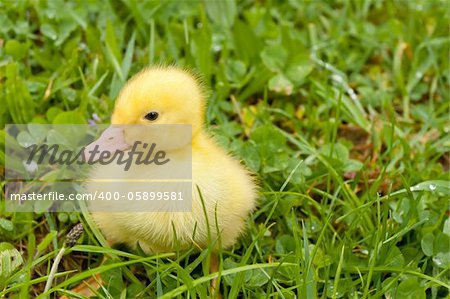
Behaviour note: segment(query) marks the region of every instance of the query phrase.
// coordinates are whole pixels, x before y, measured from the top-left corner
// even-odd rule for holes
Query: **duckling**
[[[220,247],[225,248],[231,247],[243,231],[247,217],[255,207],[257,195],[257,186],[250,172],[223,149],[219,147],[204,127],[206,102],[204,89],[198,79],[185,70],[174,67],[152,67],[143,70],[128,81],[119,94],[111,119],[112,125],[133,124],[144,125],[151,129],[153,125],[166,124],[187,124],[192,126],[192,138],[185,146],[192,146],[192,209],[188,212],[99,212],[92,212],[93,219],[110,243],[125,243],[134,248],[138,244],[148,254],[187,250],[193,246],[199,249],[206,249],[211,241],[220,239]],[[148,165],[134,165],[127,173],[127,178],[153,178],[154,168]],[[109,149],[123,149],[124,142],[127,138],[125,131],[117,139],[117,146],[107,144]],[[94,180],[89,182],[87,188],[92,190],[100,188]],[[113,138],[108,137],[106,141],[101,138],[93,145],[104,145]],[[101,176],[101,172],[111,171],[106,167],[100,167],[94,177]],[[218,241],[213,248],[218,249]],[[122,185],[126,189],[127,182]],[[142,139],[147,138],[143,133]]]

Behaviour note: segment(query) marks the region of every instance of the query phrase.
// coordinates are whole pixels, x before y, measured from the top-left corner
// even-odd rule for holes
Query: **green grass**
[[[87,123],[97,113],[101,123],[107,123],[118,92],[128,78],[149,64],[173,64],[194,68],[202,77],[210,90],[207,124],[223,146],[236,153],[257,176],[261,186],[258,209],[249,219],[247,232],[234,247],[220,252],[221,266],[219,273],[208,273],[209,249],[202,253],[184,252],[147,257],[138,252],[108,248],[86,213],[7,213],[0,207],[0,298],[33,298],[42,293],[53,260],[72,226],[81,220],[87,230],[76,246],[67,249],[51,291],[52,295],[70,294],[71,289],[95,273],[101,273],[105,284],[98,292],[98,298],[208,298],[210,279],[218,276],[223,298],[444,298],[449,295],[450,238],[449,201],[450,197],[449,30],[450,7],[448,1],[417,0],[403,1],[284,1],[194,2],[89,1],[66,3],[59,1],[7,1],[0,1],[0,121],[2,128],[9,123]],[[4,166],[5,154],[1,150],[0,160]]]

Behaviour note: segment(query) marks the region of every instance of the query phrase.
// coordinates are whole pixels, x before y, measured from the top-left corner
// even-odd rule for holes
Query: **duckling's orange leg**
[[[210,273],[215,273],[219,271],[219,260],[217,254],[213,253],[211,254],[210,265]],[[213,298],[222,299],[222,295],[221,297],[219,286],[217,286],[217,278],[213,278],[211,281],[211,293],[213,297]]]
[[[93,277],[88,278],[71,290],[71,292],[73,292],[83,296],[89,298],[96,295],[93,290],[98,290],[102,286],[103,282],[100,274],[94,274]],[[70,299],[65,295],[59,297],[59,299]]]
[[[93,276],[83,281],[75,287],[70,290],[75,293],[76,293],[85,297],[93,297],[91,296],[97,295],[92,291],[95,290],[99,290],[103,283],[103,281],[100,274],[94,274]],[[115,243],[114,242],[108,239],[106,241],[109,247],[113,247],[111,246]],[[67,295],[63,295],[58,298],[59,299],[68,299]],[[104,257],[101,263],[103,265],[107,258],[105,257]]]

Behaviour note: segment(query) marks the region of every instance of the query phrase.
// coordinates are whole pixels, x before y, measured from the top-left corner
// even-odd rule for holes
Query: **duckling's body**
[[[220,233],[220,245],[225,248],[233,245],[243,230],[245,221],[250,211],[255,208],[256,190],[254,181],[249,173],[240,163],[215,144],[215,141],[203,130],[203,118],[205,103],[203,94],[196,80],[186,72],[173,68],[158,68],[146,70],[134,77],[121,92],[112,118],[112,124],[188,124],[192,125],[192,143],[185,146],[192,146],[192,212],[123,212],[115,213],[97,212],[92,214],[95,221],[109,241],[126,243],[133,247],[138,243],[145,252],[154,253],[188,249],[193,245],[198,248],[206,248],[209,242],[217,240]],[[147,165],[135,165],[124,175],[129,179],[153,177],[157,166]],[[106,165],[95,170],[92,176],[94,179],[110,172],[113,165]],[[145,119],[150,111],[158,111],[159,119],[150,123]],[[87,187],[92,190],[101,188],[99,184],[92,182]],[[128,185],[124,182],[122,188],[126,191]],[[213,247],[218,248],[218,242]]]

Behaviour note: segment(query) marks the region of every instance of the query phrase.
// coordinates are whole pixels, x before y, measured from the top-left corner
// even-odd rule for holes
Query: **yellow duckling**
[[[256,198],[256,184],[248,171],[216,144],[203,127],[206,102],[204,93],[197,79],[185,71],[172,67],[156,67],[143,70],[129,81],[119,94],[111,120],[112,124],[140,124],[150,126],[157,124],[188,124],[192,126],[192,139],[189,144],[192,148],[192,210],[188,212],[122,212],[116,213],[96,212],[92,213],[94,220],[109,241],[125,243],[134,248],[138,242],[142,249],[148,253],[158,253],[189,249],[193,245],[198,248],[206,248],[211,240],[216,240],[220,234],[221,246],[225,248],[232,246],[243,230],[246,219],[255,206]],[[154,177],[154,168],[148,165],[134,165],[127,173],[127,177],[132,179],[150,177]],[[89,189],[102,188],[94,181],[88,184]],[[107,143],[110,138],[105,141],[100,139],[95,144]],[[117,142],[116,149],[121,148],[123,141]],[[198,189],[201,193],[205,207],[204,208]],[[100,171],[110,171],[106,168],[100,168]],[[123,188],[126,189],[127,183],[123,181]],[[210,236],[208,237],[208,223]],[[141,136],[143,140],[147,136]]]

